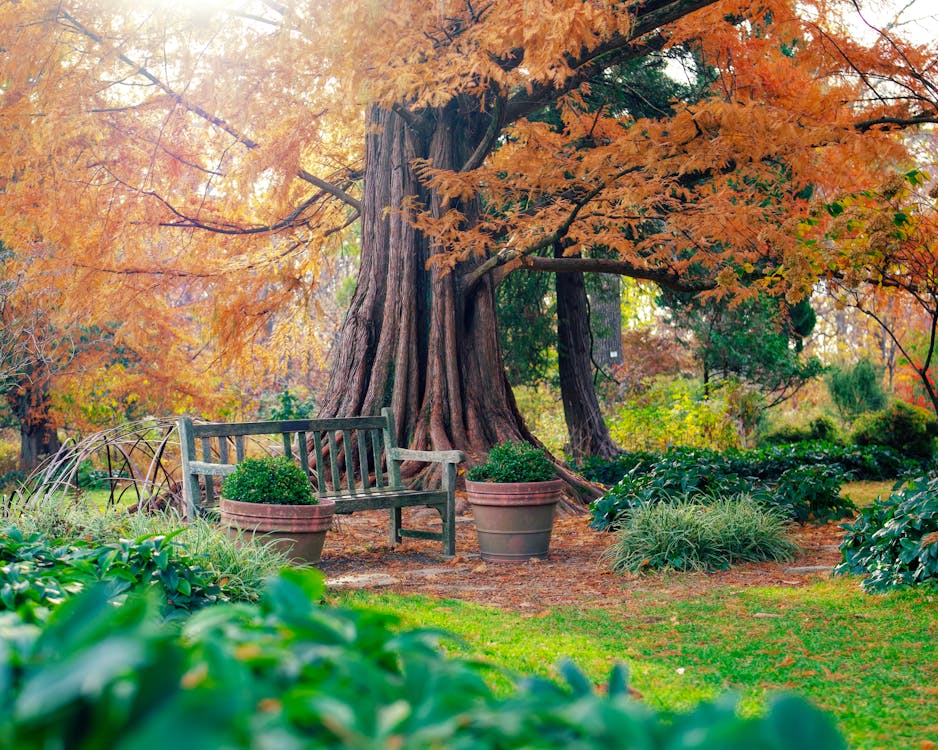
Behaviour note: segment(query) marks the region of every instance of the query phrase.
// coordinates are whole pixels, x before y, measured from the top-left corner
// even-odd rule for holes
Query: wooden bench
[[[443,556],[455,555],[455,482],[457,464],[465,458],[460,451],[418,451],[396,447],[393,418],[389,409],[383,409],[381,416],[327,419],[307,419],[259,422],[199,423],[186,416],[178,419],[186,512],[192,516],[218,503],[215,479],[228,475],[245,456],[268,454],[275,451],[295,459],[308,474],[319,496],[335,499],[337,514],[350,514],[360,510],[388,509],[390,517],[390,542],[393,547],[405,537],[441,540]],[[406,487],[401,480],[401,462],[438,462],[442,478],[442,489],[417,489]],[[403,528],[402,507],[425,506],[439,512],[443,524],[440,532]],[[276,442],[276,447],[260,445],[264,437]]]

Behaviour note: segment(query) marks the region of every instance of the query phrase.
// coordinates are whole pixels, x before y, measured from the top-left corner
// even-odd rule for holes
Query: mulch
[[[552,607],[623,608],[637,592],[658,592],[670,598],[693,598],[710,589],[762,586],[800,586],[830,575],[830,569],[840,561],[838,546],[844,532],[837,523],[793,527],[793,534],[802,551],[792,562],[744,564],[713,573],[673,573],[661,575],[639,575],[612,573],[602,555],[614,540],[611,534],[590,529],[588,515],[563,515],[556,517],[548,559],[511,563],[481,561],[470,510],[457,510],[457,557],[448,560],[441,556],[439,542],[405,538],[401,546],[389,547],[387,511],[371,511],[338,517],[327,535],[320,565],[330,587],[380,590],[473,602],[524,613]],[[405,526],[432,528],[434,512],[423,509],[406,509]]]

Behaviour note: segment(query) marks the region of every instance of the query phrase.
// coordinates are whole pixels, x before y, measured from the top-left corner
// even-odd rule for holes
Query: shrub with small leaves
[[[547,457],[543,448],[524,442],[514,442],[508,441],[492,447],[485,462],[469,469],[465,475],[468,480],[480,482],[515,483],[548,481],[555,478],[556,474],[554,466]]]
[[[781,445],[814,441],[822,441],[839,445],[841,439],[836,425],[833,420],[826,416],[819,416],[806,424],[798,425],[781,425],[764,436],[761,442],[767,445]]]
[[[235,471],[224,478],[221,489],[224,498],[241,502],[286,505],[314,505],[320,503],[314,493],[311,482],[301,467],[284,455],[258,458],[247,458],[237,464]]]
[[[928,461],[934,456],[935,446],[934,440],[938,430],[938,421],[933,414],[923,409],[901,401],[894,401],[887,409],[863,415],[855,421],[852,439],[857,445],[864,446],[877,445],[888,446],[904,454]]]
[[[880,499],[862,510],[854,523],[844,525],[846,533],[840,547],[844,560],[834,569],[836,574],[854,573],[865,576],[861,584],[866,591],[876,592],[918,584],[938,585],[938,476],[917,478],[885,499]]]

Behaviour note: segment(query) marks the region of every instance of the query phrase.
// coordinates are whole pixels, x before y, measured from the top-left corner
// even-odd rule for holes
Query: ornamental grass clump
[[[319,500],[314,493],[309,479],[301,467],[285,456],[268,456],[260,458],[248,458],[239,463],[234,472],[225,477],[221,487],[222,495],[225,499],[248,503],[286,505],[318,505]]]
[[[478,482],[519,483],[549,481],[555,478],[556,472],[542,447],[523,442],[512,442],[508,441],[494,446],[490,450],[487,461],[469,469],[465,475],[468,480]]]
[[[710,571],[724,569],[734,564],[746,562],[791,560],[799,547],[789,538],[786,520],[779,512],[763,507],[747,495],[734,495],[700,502],[692,499],[671,504],[646,505],[633,510],[619,529],[616,543],[606,551],[605,556],[614,571],[647,572],[661,570],[694,571]]]

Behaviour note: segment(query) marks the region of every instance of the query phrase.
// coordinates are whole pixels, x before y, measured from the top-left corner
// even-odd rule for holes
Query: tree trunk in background
[[[596,366],[607,370],[622,363],[622,320],[620,296],[621,282],[618,276],[607,276],[604,285],[604,289],[609,288],[611,293],[588,295],[590,325],[593,337],[592,359]]]
[[[43,459],[56,453],[61,446],[58,436],[56,424],[51,419],[49,413],[49,394],[45,383],[32,378],[29,382],[7,392],[7,400],[12,412],[20,423],[20,449],[19,470],[27,474],[37,468]]]
[[[591,341],[587,295],[583,275],[576,273],[556,273],[556,286],[558,329],[558,363],[560,384],[565,418],[569,434],[571,455],[577,459],[590,455],[610,457],[619,453],[602,418],[592,376]],[[556,248],[555,255],[561,256],[563,250]]]

